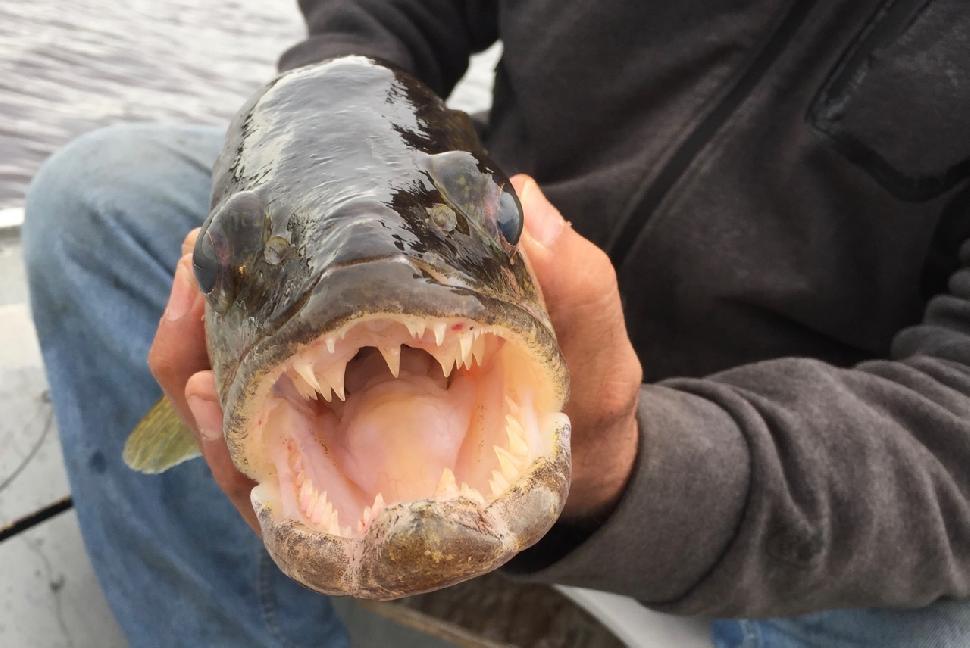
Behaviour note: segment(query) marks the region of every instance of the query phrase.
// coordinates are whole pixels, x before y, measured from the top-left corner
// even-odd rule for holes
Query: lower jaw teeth
[[[351,536],[351,527],[340,525],[339,513],[329,499],[326,492],[315,490],[309,479],[302,478],[298,480],[301,484],[299,487],[298,500],[304,524],[333,535]],[[452,470],[445,467],[434,495],[431,499],[442,501],[454,500],[462,498],[470,500],[479,506],[485,506],[488,502],[481,492],[465,482],[458,483]],[[382,494],[378,493],[371,504],[363,509],[355,528],[359,534],[363,534],[387,505]],[[514,480],[495,469],[489,482],[494,499],[507,492]],[[496,451],[506,451],[496,446]]]
[[[450,468],[444,468],[436,490],[435,496],[439,498],[450,499],[458,496],[459,492],[456,480],[454,474]]]
[[[483,507],[504,494],[520,479],[531,463],[530,446],[525,427],[518,417],[524,415],[521,407],[512,400],[506,398],[505,433],[508,440],[507,447],[496,445],[492,447],[498,466],[491,473],[488,480],[489,496],[466,482],[458,480],[452,468],[443,468],[435,489],[426,499],[445,501],[463,498]],[[340,512],[325,490],[318,489],[304,467],[314,463],[313,453],[317,451],[317,446],[305,438],[301,444],[295,437],[289,444],[290,449],[289,459],[281,459],[290,465],[290,474],[294,475],[294,484],[301,521],[312,528],[335,535],[351,537],[351,529],[362,535],[387,504],[382,493],[378,492],[369,506],[364,507],[356,521],[349,524],[347,511]]]
[[[314,529],[336,535],[351,536],[365,531],[387,505],[382,492],[388,492],[392,504],[408,501],[420,492],[425,500],[446,501],[464,498],[482,507],[511,490],[536,456],[547,452],[532,404],[531,386],[502,382],[507,362],[520,362],[517,349],[496,330],[466,321],[420,322],[411,317],[389,322],[365,322],[329,335],[293,359],[279,380],[290,387],[277,393],[278,402],[299,401],[311,424],[309,438],[293,436],[290,426],[278,425],[281,435],[275,438],[292,439],[307,465],[307,477],[304,481],[297,454],[276,462],[289,463],[287,471],[286,515]],[[496,387],[480,387],[474,398],[489,398],[488,425],[478,423],[479,436],[468,447],[481,448],[470,455],[441,459],[452,467],[443,468],[433,493],[424,494],[430,483],[397,492],[388,480],[365,479],[359,484],[348,478],[335,484],[329,476],[344,469],[328,454],[326,472],[318,465],[323,463],[316,441],[326,447],[331,429],[316,425],[328,417],[344,427],[339,431],[359,443],[360,436],[349,436],[350,422],[363,411],[373,412],[353,399],[367,397],[369,388],[386,383],[365,381],[381,363],[376,349],[393,378],[413,382],[433,378],[437,386],[450,394],[463,393],[457,385],[484,384]],[[369,462],[373,446],[361,444],[356,451],[361,463],[374,472],[383,466]],[[366,493],[378,492],[369,506],[361,507],[361,489]],[[463,367],[471,373],[460,372],[452,381],[436,382]],[[395,454],[385,460],[387,470],[394,461],[413,459]],[[351,400],[345,402],[345,376]],[[428,376],[419,371],[415,367],[428,367]],[[299,472],[301,478],[294,485],[293,476]],[[422,357],[417,365],[415,355],[420,351]],[[388,417],[390,426],[399,420]],[[490,446],[495,458],[487,455]]]

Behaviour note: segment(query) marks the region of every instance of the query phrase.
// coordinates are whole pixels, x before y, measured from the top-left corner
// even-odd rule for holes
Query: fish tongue
[[[447,392],[442,391],[426,376],[409,381],[399,381],[372,387],[355,398],[343,419],[345,446],[355,469],[348,476],[366,492],[383,493],[388,502],[419,499],[433,496],[445,468],[453,468],[466,433],[474,399],[474,386],[470,380],[455,385]]]

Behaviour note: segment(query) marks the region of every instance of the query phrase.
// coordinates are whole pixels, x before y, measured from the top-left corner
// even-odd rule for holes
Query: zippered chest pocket
[[[965,0],[892,0],[884,3],[844,55],[814,100],[807,119],[817,130],[826,135],[843,155],[866,171],[887,190],[905,201],[930,200],[970,175],[970,4]]]

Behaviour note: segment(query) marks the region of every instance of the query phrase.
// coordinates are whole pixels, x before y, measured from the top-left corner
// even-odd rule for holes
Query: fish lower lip
[[[467,500],[484,509],[521,479],[538,459],[551,457],[555,447],[550,433],[543,430],[542,419],[557,413],[555,388],[527,347],[511,332],[464,318],[425,318],[387,314],[367,316],[323,335],[299,351],[271,374],[272,388],[252,426],[246,451],[257,480],[275,488],[274,514],[282,520],[293,520],[317,532],[350,538],[360,538],[386,507],[417,501]]]

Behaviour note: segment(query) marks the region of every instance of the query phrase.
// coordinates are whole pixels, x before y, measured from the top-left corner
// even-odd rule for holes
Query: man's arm
[[[640,451],[626,490],[612,514],[592,531],[565,524],[512,564],[511,570],[539,579],[621,592],[667,612],[721,615],[780,615],[825,608],[867,606],[921,606],[942,597],[970,597],[970,242],[966,242],[960,253],[961,268],[951,277],[948,292],[930,300],[922,323],[896,335],[889,360],[868,361],[848,370],[809,359],[780,359],[743,366],[701,379],[676,379],[642,387],[639,404]]]
[[[411,72],[443,97],[447,96],[466,70],[470,54],[485,49],[497,40],[497,3],[483,0],[300,0],[299,5],[308,25],[308,38],[284,53],[279,62],[280,69],[285,70],[339,56],[358,54],[384,60]]]

